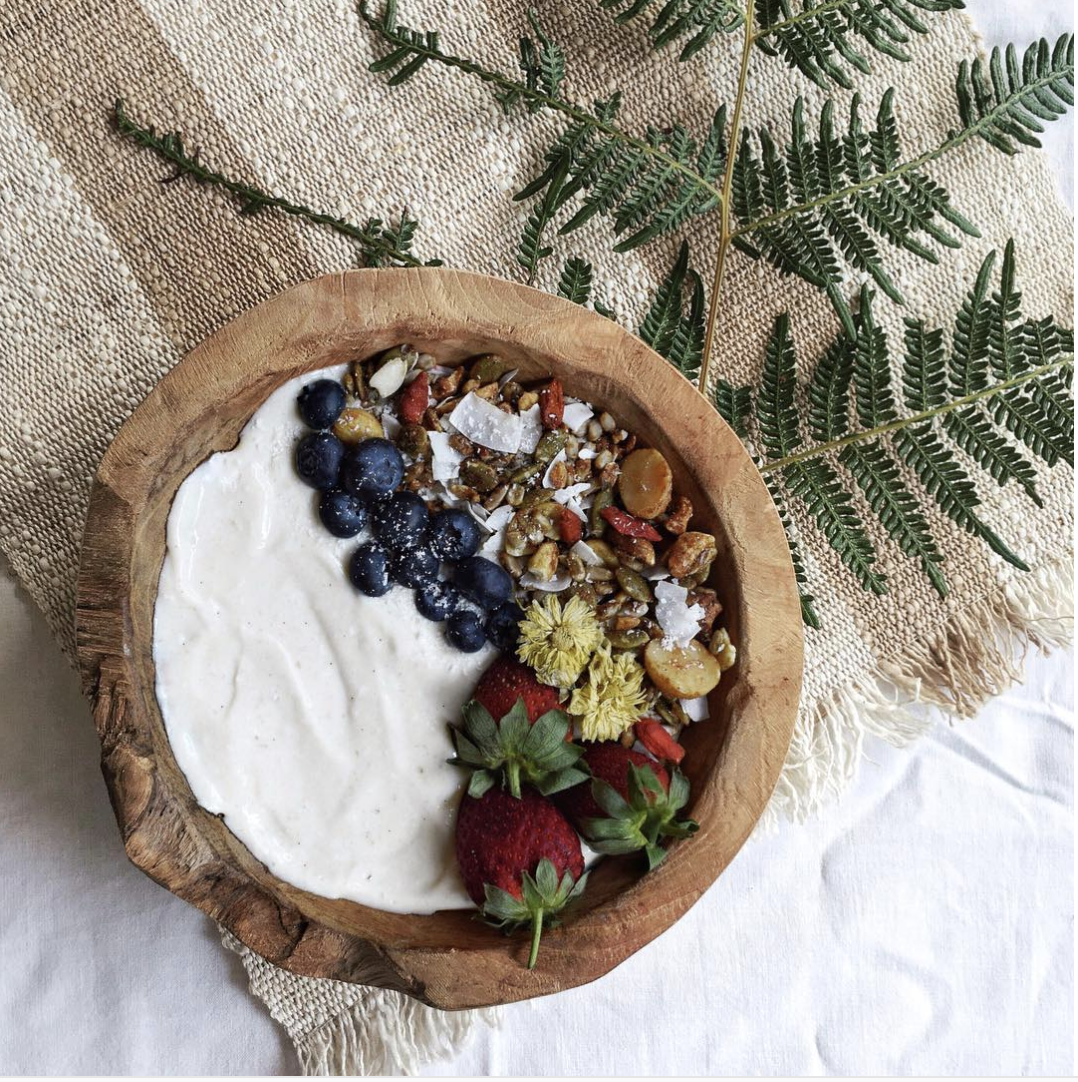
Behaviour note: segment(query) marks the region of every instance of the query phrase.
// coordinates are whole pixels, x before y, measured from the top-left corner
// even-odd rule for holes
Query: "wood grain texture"
[[[617,325],[564,300],[504,281],[448,269],[350,271],[301,284],[239,317],[188,354],[157,386],[123,427],[99,466],[87,518],[78,591],[77,630],[80,671],[102,745],[103,771],[128,855],[144,873],[215,918],[262,956],[297,973],[394,988],[440,1008],[455,1009],[516,1001],[585,983],[605,974],[676,921],[723,871],[748,836],[770,796],[787,752],[798,703],[802,663],[800,611],[785,536],[766,488],[740,442],[705,399],[664,360]],[[622,424],[668,456],[678,491],[693,499],[698,523],[715,532],[720,550],[713,576],[740,659],[711,698],[711,720],[688,728],[685,767],[694,791],[690,811],[702,827],[692,840],[674,844],[664,865],[644,878],[635,858],[605,859],[592,875],[584,899],[544,941],[539,967],[526,970],[527,936],[504,937],[461,911],[408,916],[312,895],[277,879],[230,833],[222,819],[199,808],[173,758],[155,698],[152,647],[153,612],[171,501],[182,479],[211,453],[233,447],[246,420],[278,385],[304,372],[376,353],[406,340],[448,362],[486,351],[508,356],[528,378],[556,374],[571,393],[611,409]]]

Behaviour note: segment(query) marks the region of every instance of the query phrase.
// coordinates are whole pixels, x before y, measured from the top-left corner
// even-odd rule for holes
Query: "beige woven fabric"
[[[79,540],[92,471],[108,442],[139,399],[182,353],[240,311],[295,282],[352,264],[355,252],[343,238],[269,214],[242,220],[219,194],[160,184],[162,163],[117,138],[107,121],[112,100],[123,95],[133,116],[182,133],[216,167],[350,218],[396,215],[405,205],[422,221],[417,250],[457,266],[517,278],[512,252],[528,209],[510,201],[559,123],[551,116],[505,119],[486,88],[460,74],[429,71],[397,91],[365,72],[373,47],[349,0],[272,4],[257,0],[6,0],[0,10],[0,398],[0,544],[69,656]],[[1042,511],[1013,490],[982,483],[985,516],[1038,571],[1026,576],[1005,566],[938,515],[930,523],[947,550],[952,596],[942,604],[913,564],[879,539],[892,593],[879,600],[864,595],[799,513],[795,515],[825,630],[808,634],[804,706],[774,808],[801,817],[838,791],[853,771],[866,732],[902,743],[929,723],[904,705],[917,698],[964,716],[1013,679],[1015,646],[1060,643],[1070,635],[1071,475],[1062,468],[1041,478]],[[1015,236],[1029,315],[1071,311],[1071,225],[1046,164],[1034,153],[1007,160],[981,144],[969,144],[932,170],[984,235],[934,266],[891,252],[890,264],[913,313],[940,320],[954,311],[986,251]],[[390,995],[285,975],[233,942],[244,958],[253,988],[295,1040],[304,1068],[312,1072],[408,1070],[464,1037],[469,1017],[439,1015]],[[627,92],[622,122],[633,128],[680,119],[699,132],[735,81],[735,56],[719,45],[688,66],[649,58],[642,28],[615,29],[593,0],[538,4],[543,24],[569,49],[569,94],[584,103],[620,85]],[[720,327],[720,373],[738,381],[756,376],[774,314],[788,308],[803,357],[811,360],[835,329],[830,309],[815,291],[737,256],[728,270]],[[956,61],[977,49],[970,26],[958,15],[932,19],[936,33],[914,43],[912,64],[881,63],[860,88],[871,108],[893,82],[903,129],[927,148],[954,123],[952,84]],[[445,46],[512,72],[524,5],[506,1],[404,0],[402,20],[440,28]],[[670,264],[677,242],[659,242],[626,258],[610,255],[607,225],[596,223],[564,242],[539,283],[552,289],[564,254],[593,258],[600,295],[630,327],[639,324],[653,283]],[[822,94],[776,62],[757,56],[751,71],[746,120],[783,124],[793,94],[803,93],[815,118]],[[715,218],[692,228],[695,263],[706,270],[714,254]],[[904,312],[881,301],[879,319],[896,336]]]

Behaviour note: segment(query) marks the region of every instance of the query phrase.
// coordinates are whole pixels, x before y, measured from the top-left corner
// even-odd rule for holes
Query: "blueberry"
[[[519,625],[525,614],[515,602],[509,601],[500,605],[491,612],[486,621],[485,630],[488,639],[503,652],[511,653],[515,652],[519,637]]]
[[[351,582],[359,591],[368,596],[379,597],[387,593],[391,586],[389,574],[389,558],[384,549],[372,542],[360,546],[353,554],[349,563],[348,573]]]
[[[440,567],[440,559],[426,547],[416,547],[394,553],[390,560],[390,574],[393,580],[403,586],[414,588],[424,587],[433,583],[437,580]]]
[[[438,512],[431,519],[429,531],[430,544],[433,550],[446,561],[456,561],[474,555],[479,547],[480,535],[479,528],[472,516],[458,509],[447,509]]]
[[[368,438],[354,447],[345,458],[341,468],[341,486],[354,495],[367,499],[390,492],[400,484],[404,473],[403,459],[393,442],[382,438]]]
[[[499,565],[483,557],[471,556],[461,561],[457,566],[455,577],[456,584],[461,591],[484,608],[490,609],[508,600],[512,594],[513,582],[508,573]]]
[[[442,581],[437,581],[417,590],[415,594],[415,605],[420,614],[430,620],[437,622],[445,620],[457,612],[462,602],[461,595],[453,584]]]
[[[446,634],[451,644],[461,651],[468,653],[475,652],[483,647],[485,640],[485,634],[479,617],[471,611],[458,611],[448,619],[446,626]]]
[[[378,502],[372,509],[372,523],[375,534],[379,540],[389,547],[399,549],[415,547],[422,539],[429,521],[429,515],[425,502],[417,495],[411,492],[404,491],[395,493],[386,500]]]
[[[298,397],[298,408],[303,421],[311,428],[321,430],[330,428],[337,420],[345,405],[346,398],[344,389],[337,381],[329,379],[319,379],[304,386]]]
[[[344,445],[335,437],[327,433],[313,433],[304,437],[299,443],[296,453],[296,467],[300,478],[315,489],[326,490],[336,487],[344,453]]]
[[[338,489],[324,492],[319,504],[319,516],[326,529],[337,538],[352,538],[361,531],[367,522],[367,509],[357,498]]]

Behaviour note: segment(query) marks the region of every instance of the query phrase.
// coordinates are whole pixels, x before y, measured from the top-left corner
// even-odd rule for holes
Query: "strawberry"
[[[644,850],[650,871],[665,858],[666,852],[659,844],[660,839],[688,837],[699,828],[693,820],[676,818],[688,800],[689,784],[676,768],[671,776],[660,763],[615,741],[589,745],[584,755],[593,779],[558,794],[557,804],[584,836],[591,848],[600,853],[615,854]]]
[[[518,698],[524,700],[529,722],[534,723],[541,715],[558,707],[557,689],[539,682],[531,668],[509,657],[503,656],[495,660],[481,677],[474,693],[474,699],[487,709],[494,718],[500,720],[513,706]]]
[[[628,537],[641,538],[655,542],[662,540],[662,535],[649,523],[633,516],[624,511],[609,505],[600,512],[602,518],[618,533]]]
[[[563,421],[564,411],[564,394],[562,384],[556,379],[552,379],[547,385],[539,389],[538,393],[541,423],[544,429],[550,430],[559,429]]]
[[[405,424],[416,424],[420,422],[429,403],[429,377],[427,371],[421,371],[404,389],[401,393],[398,410],[400,421]]]
[[[525,786],[518,799],[499,789],[491,789],[480,797],[464,796],[459,810],[456,829],[456,856],[465,887],[485,918],[508,932],[524,925],[533,931],[527,968],[534,968],[543,927],[553,924],[563,907],[582,892],[586,877],[579,838],[561,812],[535,790]]]
[[[587,774],[576,766],[584,750],[573,743],[570,717],[558,708],[557,690],[539,682],[530,668],[510,658],[498,658],[481,677],[473,700],[463,706],[463,728],[451,730],[457,753],[449,762],[472,770],[468,793],[479,798],[498,781],[507,786],[512,797],[520,799],[522,783],[527,782],[546,796],[586,780]]]
[[[639,768],[647,767],[651,768],[665,791],[669,790],[670,777],[663,767],[648,756],[626,748],[616,741],[587,744],[584,757],[593,779],[599,779],[612,787],[625,800],[629,799],[628,784],[630,763]],[[590,784],[582,784],[558,794],[557,805],[574,823],[580,823],[585,819],[602,817],[605,813],[592,795]]]
[[[643,718],[635,724],[634,731],[637,739],[651,755],[658,759],[679,764],[684,756],[685,750],[663,727],[657,720],[649,718]]]

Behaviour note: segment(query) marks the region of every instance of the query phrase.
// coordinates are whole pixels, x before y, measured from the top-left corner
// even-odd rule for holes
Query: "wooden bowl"
[[[296,973],[392,988],[440,1008],[455,1009],[511,1002],[583,984],[606,973],[671,925],[701,896],[737,853],[763,810],[784,762],[797,709],[802,665],[801,617],[788,548],[773,502],[741,443],[712,407],[673,367],[618,325],[567,301],[505,281],[442,269],[349,271],[299,285],[237,318],[197,347],[164,377],[121,429],[102,461],[91,493],[78,587],[77,628],[79,666],[102,746],[102,768],[128,855],[147,875],[215,918],[260,955]],[[678,491],[691,497],[700,523],[718,538],[715,580],[740,660],[712,696],[710,721],[689,727],[684,741],[698,835],[673,847],[661,868],[643,877],[636,859],[608,858],[593,872],[584,898],[544,940],[539,967],[526,970],[527,936],[505,937],[461,910],[406,916],[306,893],[274,877],[232,834],[222,820],[199,807],[173,757],[155,697],[152,618],[171,501],[181,481],[211,453],[233,447],[250,414],[284,381],[311,370],[378,352],[406,340],[448,362],[492,351],[510,358],[526,377],[555,374],[573,394],[609,408],[625,426],[668,456]]]

